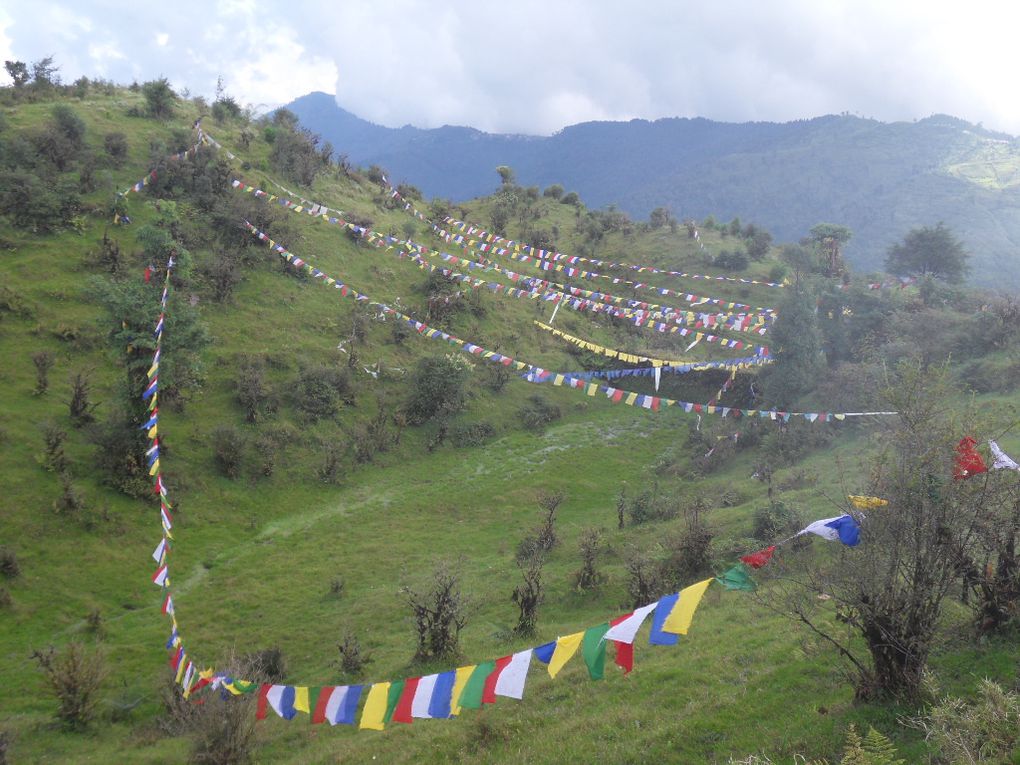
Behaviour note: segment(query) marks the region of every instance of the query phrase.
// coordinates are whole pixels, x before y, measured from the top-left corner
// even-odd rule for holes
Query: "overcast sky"
[[[269,2],[265,0],[181,1],[167,3],[35,0],[0,5],[0,58],[33,61],[53,53],[65,82],[83,75],[125,82],[167,76],[178,89],[211,96],[221,74],[228,92],[243,103],[266,108],[315,90],[335,93],[339,104],[357,115],[388,126],[461,124],[489,131],[546,134],[584,120],[701,116],[723,121],[788,120],[844,112],[890,121],[946,113],[1020,135],[1020,99],[1016,98],[1020,58],[1020,5],[1006,0],[957,2],[901,0],[632,0],[345,0],[339,3]]]

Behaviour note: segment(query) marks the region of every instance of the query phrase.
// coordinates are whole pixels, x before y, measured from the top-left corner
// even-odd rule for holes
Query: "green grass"
[[[425,450],[430,428],[405,430],[400,446],[368,465],[348,468],[340,487],[317,481],[321,439],[350,440],[354,426],[374,414],[378,395],[394,408],[407,397],[407,381],[395,375],[378,382],[355,371],[356,401],[333,422],[307,424],[296,413],[292,384],[302,363],[346,363],[336,346],[349,329],[354,304],[312,280],[295,279],[266,248],[228,305],[215,305],[199,282],[172,301],[195,298],[214,340],[204,356],[207,380],[180,411],[161,411],[165,469],[175,489],[174,596],[184,641],[201,664],[215,664],[230,652],[278,646],[286,653],[289,683],[315,685],[336,682],[336,642],[349,630],[372,652],[367,681],[415,675],[413,628],[398,588],[421,579],[439,560],[458,562],[475,609],[462,638],[463,661],[474,663],[590,626],[627,610],[625,558],[629,548],[650,550],[682,524],[673,521],[616,529],[615,497],[625,483],[631,495],[658,482],[662,492],[706,496],[721,569],[747,542],[753,509],[764,501],[764,486],[751,478],[756,452],[739,450],[723,467],[696,482],[686,480],[690,418],[673,408],[654,414],[565,390],[511,380],[500,395],[489,392],[474,373],[463,421],[490,421],[497,435],[481,448]],[[16,250],[0,254],[3,284],[23,295],[29,312],[0,321],[0,541],[16,550],[23,576],[3,582],[15,604],[0,614],[0,727],[11,733],[14,762],[182,762],[188,740],[161,736],[155,729],[169,628],[149,579],[159,528],[155,503],[125,498],[98,483],[86,433],[70,429],[66,406],[70,373],[89,369],[101,417],[113,407],[122,375],[117,354],[102,341],[106,321],[91,295],[85,257],[108,223],[94,215],[86,232],[39,237],[0,227]],[[424,721],[378,734],[271,719],[259,726],[260,762],[476,762],[650,761],[721,763],[759,751],[777,758],[838,756],[848,723],[872,724],[895,739],[908,762],[923,757],[921,741],[895,723],[902,708],[855,705],[830,651],[747,596],[712,588],[689,633],[676,648],[637,647],[635,672],[593,684],[576,658],[554,682],[534,666],[523,702],[506,701],[454,721]],[[85,638],[85,615],[98,608],[108,632],[101,644],[111,667],[100,722],[84,734],[63,733],[52,722],[53,704],[29,655],[34,648]],[[350,242],[336,227],[292,215],[297,241],[283,243],[297,255],[378,300],[420,304],[423,273],[404,259]],[[553,370],[579,369],[584,358],[530,325],[552,308],[481,291],[479,312],[461,311],[442,328],[480,345]],[[557,521],[562,541],[545,566],[546,596],[535,641],[506,640],[517,614],[509,596],[519,577],[513,558],[517,541],[539,521],[538,494],[559,488],[567,494]],[[844,472],[853,488],[875,433],[868,426],[841,429],[839,438],[798,465],[817,482],[782,495],[809,516],[832,513],[824,494],[839,494]],[[169,126],[123,115],[138,96],[120,90],[115,97],[92,97],[79,107],[94,144],[107,129],[126,131],[131,158],[91,200],[97,203],[143,176],[150,137],[168,135]],[[272,478],[260,477],[249,454],[240,480],[224,479],[213,468],[211,434],[218,424],[233,424],[249,437],[286,423],[298,433]],[[934,665],[949,690],[966,694],[980,676],[1011,677],[1014,647],[1006,640],[979,646],[963,640],[942,645]],[[89,528],[52,512],[60,481],[39,466],[40,424],[51,419],[68,427],[72,474],[88,500]],[[660,231],[607,241],[597,256],[702,271],[701,255],[686,238]],[[262,354],[270,361],[269,378],[281,393],[281,413],[264,425],[246,425],[233,395],[237,361],[244,354]],[[377,188],[342,178],[321,178],[307,196],[373,218],[376,229],[399,231],[406,214],[382,208]],[[440,343],[414,337],[394,343],[391,323],[372,323],[361,361],[409,370],[421,355],[452,352]],[[675,342],[561,310],[555,326],[606,345],[675,351]],[[580,531],[589,525],[606,528],[605,586],[597,593],[578,594],[571,583]],[[565,416],[539,434],[520,430],[517,411],[534,394],[559,405]],[[691,290],[767,306],[781,291],[693,281]],[[706,401],[719,384],[693,376],[664,380],[662,395]],[[35,397],[31,354],[42,348],[57,353],[49,393]],[[113,231],[128,252],[136,247],[133,234],[155,215],[144,196],[130,196],[133,227]],[[8,130],[39,123],[50,106],[32,103],[8,112]],[[542,214],[568,232],[573,209],[542,199]],[[263,176],[268,148],[258,140],[244,157],[253,167],[244,176]],[[678,455],[675,475],[658,476],[653,469],[664,455]],[[213,134],[234,150],[235,127],[208,125]],[[733,423],[704,418],[711,435],[727,435]],[[78,329],[79,341],[58,340],[54,327]],[[215,254],[201,244],[192,251],[199,266]],[[346,582],[342,598],[329,594],[335,576]],[[691,358],[720,357],[702,343]],[[1001,394],[982,399],[999,407],[1013,400]],[[142,258],[132,258],[132,278],[141,278]],[[648,380],[628,382],[628,388],[650,392]],[[465,207],[484,219],[485,200]],[[725,492],[737,498],[730,507],[718,501]],[[948,617],[960,633],[964,614]],[[826,554],[821,541],[804,554]],[[706,234],[709,249],[726,244]],[[182,106],[179,125],[194,118]],[[747,272],[763,276],[769,262]],[[560,250],[579,242],[566,236]]]

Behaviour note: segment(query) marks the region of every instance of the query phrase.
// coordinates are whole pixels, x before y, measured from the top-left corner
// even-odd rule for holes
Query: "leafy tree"
[[[167,78],[162,78],[144,83],[142,89],[150,115],[157,119],[165,119],[172,115],[174,106],[178,98],[177,94],[173,91]]]
[[[839,276],[846,271],[842,256],[843,247],[852,237],[852,231],[846,226],[828,223],[819,223],[811,228],[809,238],[827,265],[827,273],[831,276]]]
[[[34,88],[38,90],[46,90],[59,82],[55,74],[59,71],[59,67],[53,65],[54,57],[51,55],[32,63],[32,83]]]
[[[76,185],[70,178],[61,178],[55,182],[47,184],[32,172],[17,170],[8,172],[0,172],[0,213],[8,215],[14,226],[41,233],[53,231],[63,226],[78,209],[79,201]]]
[[[563,195],[565,190],[563,186],[559,184],[552,184],[544,190],[543,195],[553,199],[560,199]]]
[[[652,229],[657,229],[668,225],[671,216],[669,210],[664,207],[657,207],[650,212],[649,219],[649,224]]]
[[[759,261],[763,260],[767,254],[772,244],[773,238],[771,234],[767,231],[756,229],[746,241],[745,246],[749,256],[752,260]]]
[[[965,250],[963,245],[943,222],[939,222],[935,227],[924,227],[912,229],[901,242],[889,247],[884,267],[891,273],[901,276],[930,276],[952,283],[962,282],[969,269],[967,262],[969,255]]]
[[[975,543],[975,530],[990,524],[1007,524],[995,497],[1006,485],[990,474],[963,480],[953,480],[953,451],[961,433],[969,432],[968,418],[954,403],[947,367],[936,368],[906,363],[898,367],[882,394],[883,407],[900,413],[875,440],[883,447],[873,460],[870,483],[863,493],[888,499],[889,507],[870,513],[861,522],[862,546],[833,549],[830,555],[813,556],[803,572],[783,571],[778,589],[787,589],[783,610],[839,651],[852,668],[858,699],[894,698],[917,700],[947,598],[959,590],[960,570],[959,547],[970,549]],[[834,605],[842,628],[829,627],[830,610]],[[819,591],[831,597],[820,602]],[[866,653],[856,647],[864,644]]]
[[[813,387],[821,367],[821,340],[814,309],[814,299],[810,292],[797,286],[789,289],[779,308],[779,314],[770,333],[771,339],[770,346],[775,359],[774,364],[765,377],[765,390],[768,399],[778,407],[787,407],[799,396]]]
[[[27,65],[22,61],[15,61],[7,60],[5,63],[5,69],[12,80],[14,88],[20,91],[28,82],[30,77]]]
[[[509,186],[514,184],[515,180],[515,175],[513,169],[510,167],[505,165],[501,165],[496,168],[496,173],[500,176],[501,184],[504,186]]]

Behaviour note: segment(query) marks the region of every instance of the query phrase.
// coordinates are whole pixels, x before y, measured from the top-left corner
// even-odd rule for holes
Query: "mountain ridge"
[[[665,206],[678,218],[737,217],[767,227],[781,240],[794,241],[821,220],[848,225],[855,234],[845,254],[857,269],[879,269],[887,248],[913,228],[945,221],[972,253],[974,284],[1020,286],[1020,188],[1016,171],[1020,166],[1020,140],[949,115],[935,115],[913,122],[885,122],[851,115],[827,115],[783,123],[769,122],[728,123],[702,118],[674,117],[623,122],[595,121],[570,125],[549,136],[486,133],[469,127],[447,126],[431,129],[381,127],[340,108],[330,94],[312,93],[287,105],[305,126],[329,140],[355,164],[384,166],[394,179],[415,184],[428,195],[464,199],[490,193],[497,181],[492,170],[498,165],[511,165],[521,185],[561,184],[578,192],[592,208],[614,204],[634,217],[645,217],[654,207]]]

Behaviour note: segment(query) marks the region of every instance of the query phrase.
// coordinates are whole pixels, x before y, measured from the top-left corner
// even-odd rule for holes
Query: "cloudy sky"
[[[164,4],[95,0],[35,0],[0,5],[0,58],[33,61],[53,53],[65,82],[84,74],[126,82],[167,76],[177,88],[211,96],[221,74],[228,92],[243,103],[266,108],[315,90],[335,93],[339,104],[357,115],[388,126],[462,124],[490,131],[545,134],[584,120],[702,116],[724,121],[787,120],[844,112],[885,120],[908,120],[945,112],[1002,131],[1020,135],[1020,99],[1015,98],[1020,61],[1020,5],[1000,0],[960,2],[901,0],[468,0],[344,0],[340,3],[270,2],[263,0],[180,1]]]

